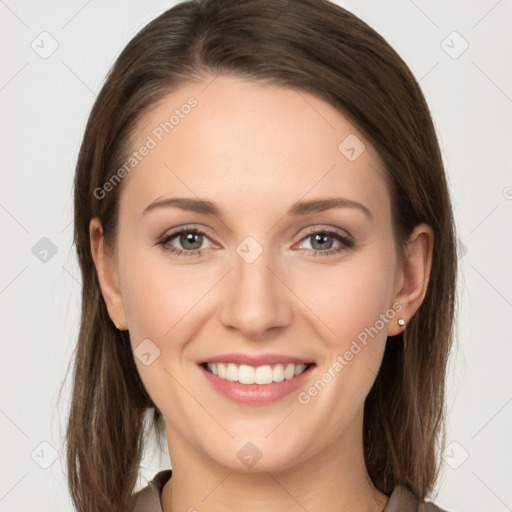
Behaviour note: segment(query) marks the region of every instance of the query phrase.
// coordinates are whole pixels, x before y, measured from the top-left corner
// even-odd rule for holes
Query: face
[[[108,300],[110,314],[128,329],[138,370],[148,393],[165,417],[171,460],[173,445],[185,445],[204,458],[238,470],[249,467],[243,455],[261,456],[254,470],[280,470],[336,447],[359,441],[363,403],[377,375],[388,335],[397,334],[397,293],[403,283],[393,240],[390,197],[384,178],[383,164],[369,142],[339,111],[312,94],[226,76],[202,83],[187,84],[146,113],[133,136],[133,151],[145,146],[150,148],[124,179],[121,196],[115,272],[120,301]],[[175,197],[212,203],[217,212],[187,210],[174,203],[158,203]],[[214,361],[243,363],[250,368],[231,367],[226,379],[209,373],[201,363]],[[285,371],[289,361],[308,363],[305,372],[293,378],[281,378],[280,360]],[[320,209],[297,208],[297,203],[341,199],[336,207]],[[245,384],[234,381],[269,376],[267,362],[274,384]],[[287,376],[301,372],[302,366],[289,367]]]

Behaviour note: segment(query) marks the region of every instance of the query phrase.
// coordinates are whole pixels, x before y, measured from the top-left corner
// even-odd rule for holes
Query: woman
[[[179,510],[338,510],[402,512],[441,509],[425,501],[435,484],[444,437],[444,376],[452,338],[456,268],[453,219],[443,165],[431,117],[420,88],[404,62],[382,37],[351,13],[325,0],[196,0],[179,3],[142,29],[120,55],[97,98],[85,131],[75,175],[75,241],[83,278],[82,316],[67,437],[69,487],[77,511],[127,510],[175,512]],[[155,430],[164,429],[173,469],[159,472],[148,486],[133,495],[146,438],[144,418],[152,412]]]

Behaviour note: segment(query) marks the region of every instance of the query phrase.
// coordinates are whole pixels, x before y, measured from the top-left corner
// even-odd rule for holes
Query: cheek
[[[318,315],[327,328],[326,340],[332,340],[332,345],[342,347],[361,332],[374,325],[381,315],[390,309],[393,291],[394,277],[393,257],[381,257],[362,258],[346,264],[342,263],[335,269],[331,267],[315,273],[315,279],[303,286],[303,297],[309,297],[304,302],[309,305]]]
[[[317,303],[311,308],[321,312],[321,322],[329,327],[329,333],[321,338],[327,351],[322,361],[315,380],[309,383],[309,387],[302,389],[298,397],[300,403],[307,405],[307,410],[320,417],[328,417],[335,421],[326,422],[325,436],[333,438],[337,436],[341,425],[346,425],[361,407],[374,382],[380,367],[387,340],[387,327],[392,321],[396,321],[395,312],[392,308],[393,278],[392,258],[377,260],[373,258],[330,275],[330,279],[316,280],[317,286],[330,286],[331,293],[322,296],[317,287],[316,300],[311,295],[311,304]],[[334,274],[339,282],[333,283]]]
[[[323,398],[314,405],[318,414],[324,407],[339,416],[339,420],[344,421],[360,407],[372,386],[380,367],[387,340],[387,329],[391,322],[396,321],[395,312],[392,308],[395,262],[393,247],[387,252],[382,245],[381,250],[369,251],[359,258],[341,265],[336,270],[317,275],[310,296],[311,308],[318,312],[323,323],[328,326],[327,334],[323,336],[324,347],[328,350],[326,356],[322,361],[318,384],[315,389],[304,390],[306,399],[317,400],[312,398],[316,393],[320,393]],[[329,290],[322,295],[321,290]]]
[[[320,327],[324,340],[332,340],[334,345],[342,343],[349,337],[355,337],[363,330],[372,326],[376,321],[390,306],[394,275],[394,249],[388,244],[375,244],[373,248],[365,249],[361,254],[333,264],[314,264],[308,262],[282,269],[283,277],[305,307],[300,307],[304,315],[312,315],[309,320]],[[162,344],[164,339],[187,339],[186,324],[190,330],[190,320],[204,315],[204,307],[209,303],[208,310],[213,314],[211,301],[201,302],[218,280],[217,270],[206,264],[178,264],[166,260],[165,252],[159,248],[143,248],[134,243],[129,247],[125,244],[120,270],[123,276],[123,299],[127,316],[130,320],[130,329],[134,347],[145,338],[153,339],[157,345]],[[292,294],[288,299],[282,295],[281,300],[297,301]]]
[[[165,409],[169,403],[169,394],[173,394],[175,399],[172,412],[176,412],[181,403],[188,403],[186,395],[178,399],[181,391],[173,376],[180,381],[184,378],[175,373],[184,355],[183,350],[190,338],[195,312],[200,311],[200,301],[211,286],[210,281],[199,273],[185,272],[165,261],[165,258],[157,254],[158,248],[135,249],[124,252],[125,258],[120,264],[124,276],[122,293],[126,314],[129,320],[131,345],[135,355],[134,359],[140,376],[148,393],[165,416],[171,413]],[[148,364],[144,364],[144,358],[137,355],[149,353]]]
[[[139,249],[132,250],[124,259],[121,266],[124,273],[123,288],[122,292],[126,313],[130,321],[130,330],[134,340],[146,338],[154,339],[156,344],[160,340],[172,338],[179,339],[176,334],[180,329],[181,320],[189,314],[193,314],[193,308],[207,292],[210,286],[210,280],[199,271],[193,272],[183,266],[175,265],[165,260],[164,252],[160,248]]]

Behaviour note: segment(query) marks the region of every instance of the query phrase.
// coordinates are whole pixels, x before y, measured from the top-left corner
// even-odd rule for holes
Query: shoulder
[[[132,495],[133,512],[162,512],[161,502],[160,499],[163,487],[172,476],[172,469],[159,471],[150,482],[149,481],[147,486]],[[440,508],[432,502],[427,502],[419,503],[416,497],[405,486],[396,485],[383,512],[451,512]]]
[[[433,503],[428,501],[426,502],[420,503],[411,491],[410,491],[405,487],[400,485],[396,485],[383,512],[451,512],[444,509],[442,509]]]
[[[172,470],[163,470],[157,473],[153,478],[145,487],[132,494],[132,512],[162,512],[161,502],[160,499],[163,487],[172,476]]]

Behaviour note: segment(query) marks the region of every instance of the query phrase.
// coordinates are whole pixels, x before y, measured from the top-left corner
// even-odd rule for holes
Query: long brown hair
[[[162,432],[163,416],[148,395],[138,373],[128,337],[115,329],[104,304],[91,254],[89,223],[92,217],[101,218],[107,250],[115,251],[119,201],[123,182],[101,198],[94,192],[111,178],[131,151],[131,137],[139,119],[151,106],[188,81],[225,73],[252,80],[259,80],[316,94],[340,110],[373,144],[385,164],[391,194],[394,235],[398,254],[415,226],[424,221],[432,227],[435,239],[432,265],[426,297],[416,314],[410,319],[404,337],[387,344],[380,371],[364,405],[364,449],[368,472],[377,488],[388,495],[398,483],[405,486],[422,502],[433,488],[439,472],[439,451],[444,445],[445,375],[453,334],[457,266],[453,217],[441,154],[430,113],[418,83],[402,59],[379,34],[352,13],[326,0],[191,0],[177,4],[144,27],[124,49],[108,75],[91,112],[79,154],[74,183],[74,236],[83,282],[81,322],[75,356],[71,407],[66,435],[69,490],[77,510],[84,512],[128,511],[147,437],[145,419],[149,413],[156,432]]]

